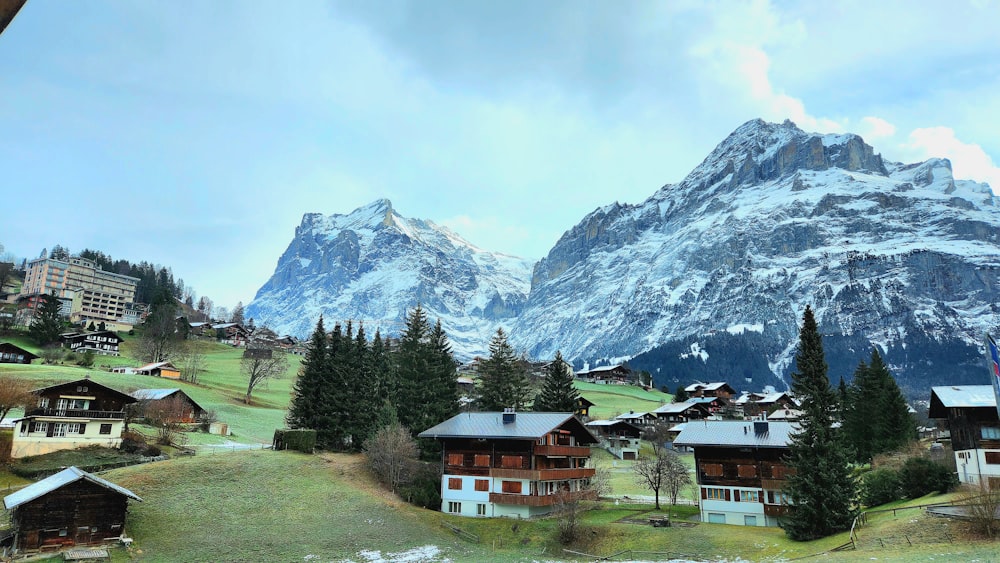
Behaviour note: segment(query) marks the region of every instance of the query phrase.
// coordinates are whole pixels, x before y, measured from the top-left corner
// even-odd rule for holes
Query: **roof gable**
[[[6,509],[10,510],[20,505],[33,500],[80,480],[86,480],[100,486],[141,502],[141,498],[129,490],[72,466],[51,476],[4,497],[4,505]]]
[[[33,390],[36,395],[43,394],[48,391],[54,391],[64,387],[71,388],[84,386],[88,388],[88,393],[92,392],[92,388],[96,387],[106,392],[117,396],[126,403],[133,403],[137,401],[135,398],[125,393],[98,383],[91,379],[86,378],[58,384]]]

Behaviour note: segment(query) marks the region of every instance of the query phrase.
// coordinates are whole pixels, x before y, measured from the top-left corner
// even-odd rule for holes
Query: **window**
[[[991,427],[985,426],[981,428],[981,435],[982,439],[987,440],[1000,440],[1000,427]]]
[[[743,478],[755,478],[757,475],[757,470],[756,466],[752,465],[738,465],[737,468],[738,477]]]
[[[482,454],[476,454],[474,458],[474,466],[481,467],[490,467],[490,457],[487,453],[486,455]]]
[[[782,465],[771,465],[771,479],[782,479],[786,478],[787,472],[786,466]]]
[[[785,505],[790,504],[789,499],[786,493],[781,492],[771,491],[767,491],[767,504],[781,504]]]
[[[457,453],[449,453],[448,456],[448,465],[455,465],[459,466],[463,465],[464,461],[464,455]]]
[[[522,468],[522,456],[504,455],[501,459],[501,467],[506,468],[518,469]]]
[[[519,481],[502,481],[502,493],[509,493],[520,494],[522,491],[522,483]]]
[[[723,476],[723,468],[722,464],[701,463],[702,472],[705,476],[712,477],[719,477]]]
[[[489,491],[489,481],[485,479],[475,479],[475,491]]]
[[[462,490],[462,478],[449,478],[448,483],[448,490]]]
[[[52,435],[55,437],[63,437],[66,435],[68,423],[53,423],[53,430]]]
[[[756,516],[752,515],[744,515],[744,525],[747,526],[757,526],[757,520]]]
[[[48,428],[48,423],[43,421],[41,422],[32,422],[31,432],[47,432]]]
[[[45,397],[41,397],[40,399],[39,397],[38,404],[39,408],[45,409],[49,407],[49,398]]]
[[[708,523],[726,524],[726,519],[725,514],[719,513],[708,513]]]
[[[1000,464],[1000,451],[985,451],[985,462],[988,464]]]
[[[486,504],[485,504],[479,503],[481,504],[477,504],[477,516],[486,516]]]
[[[759,502],[759,491],[752,491],[740,490],[738,496],[738,500],[741,502]]]
[[[69,401],[68,407],[69,409],[84,410],[88,409],[88,401],[83,399],[73,399]]]
[[[461,511],[461,502],[449,502],[448,505],[448,512],[451,513],[460,513]]]
[[[81,427],[81,423],[68,423],[66,432],[69,434],[82,434]]]
[[[99,433],[102,435],[110,435],[112,426],[111,424],[101,424]]]
[[[704,487],[703,490],[703,498],[709,500],[725,500],[725,489],[720,488],[708,487]]]

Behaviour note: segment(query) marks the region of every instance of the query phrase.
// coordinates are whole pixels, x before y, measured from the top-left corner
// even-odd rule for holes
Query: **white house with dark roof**
[[[945,421],[950,432],[959,482],[976,485],[983,479],[992,488],[1000,488],[1000,417],[998,417],[996,395],[992,385],[965,385],[961,386],[940,386],[932,388],[929,411],[929,418]]]
[[[783,492],[787,471],[784,461],[792,434],[799,428],[795,423],[765,421],[723,421],[707,420],[686,423],[674,442],[674,446],[693,448],[696,473],[700,496],[700,513],[703,522],[751,526],[777,526],[779,518],[787,513],[789,500]]]
[[[472,412],[459,414],[419,434],[420,438],[433,438],[442,442],[442,512],[471,517],[530,517],[549,513],[560,501],[596,498],[596,492],[588,487],[595,471],[589,464],[591,445],[599,441],[572,413],[508,412]]]

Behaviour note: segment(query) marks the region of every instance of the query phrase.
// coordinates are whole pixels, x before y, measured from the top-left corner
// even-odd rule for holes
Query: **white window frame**
[[[80,434],[80,423],[67,423],[67,434]]]
[[[53,423],[53,428],[52,437],[65,437],[67,432],[68,423]]]

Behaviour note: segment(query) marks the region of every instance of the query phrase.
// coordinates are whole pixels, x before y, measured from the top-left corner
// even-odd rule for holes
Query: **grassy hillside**
[[[619,414],[627,413],[631,411],[640,412],[648,412],[664,404],[672,401],[672,396],[657,390],[647,391],[639,387],[622,385],[606,385],[577,381],[575,384],[581,395],[593,403],[590,413],[592,419],[610,419]]]
[[[128,531],[135,540],[131,555],[118,551],[116,561],[368,561],[376,550],[384,561],[548,561],[572,559],[555,540],[556,522],[553,518],[526,520],[460,518],[409,506],[383,491],[367,476],[362,456],[337,454],[310,456],[285,452],[254,451],[185,458],[110,471],[103,476],[142,496],[144,502],[131,504]],[[646,523],[650,507],[607,504],[582,515],[583,537],[572,549],[601,556],[631,550],[616,560],[662,560],[679,557],[697,560],[787,560],[818,555],[849,541],[846,533],[812,542],[791,542],[780,529],[751,528],[678,521],[673,528],[653,528]],[[967,540],[956,522],[927,516],[921,509],[882,513],[869,519],[869,525],[860,530],[859,550],[826,554],[821,557],[829,561],[950,561],[967,560],[996,561],[997,544]],[[446,523],[478,537],[478,542],[463,540],[444,527]],[[924,498],[906,504],[920,504],[932,500]],[[696,509],[689,507],[678,512],[692,514]]]

